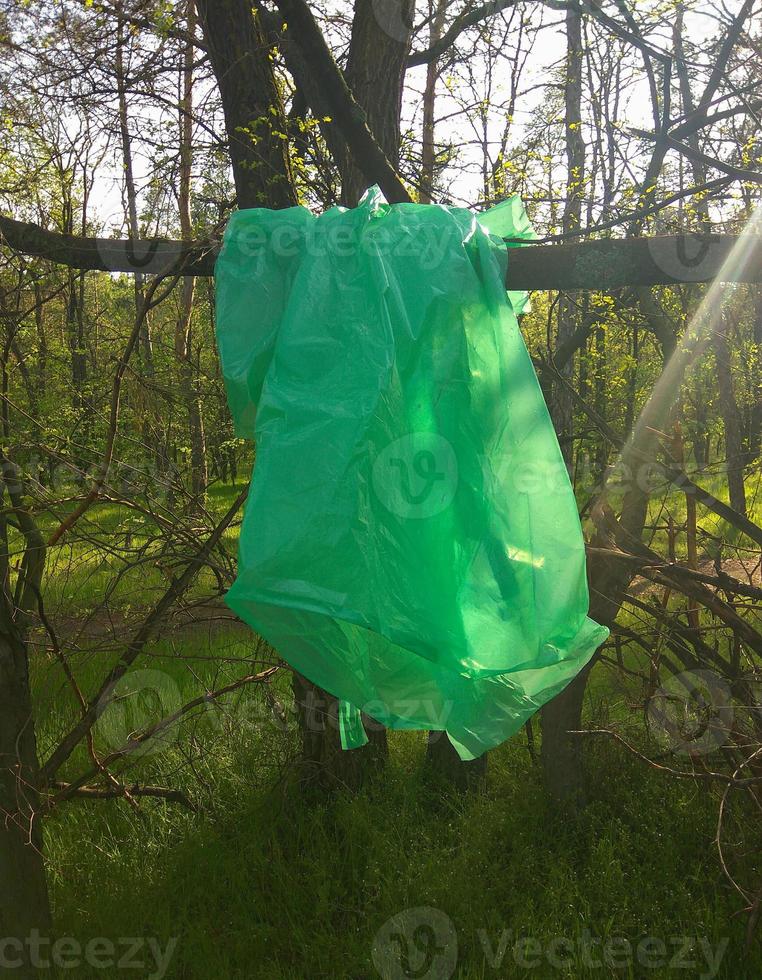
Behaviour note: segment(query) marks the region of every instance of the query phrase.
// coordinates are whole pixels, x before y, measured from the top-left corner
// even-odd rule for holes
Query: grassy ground
[[[46,821],[46,841],[57,934],[90,945],[86,959],[60,975],[195,978],[283,978],[397,978],[481,980],[492,977],[756,977],[762,975],[760,943],[744,951],[745,917],[734,916],[741,903],[723,876],[714,846],[717,799],[707,788],[664,778],[608,742],[589,742],[590,805],[579,814],[549,806],[523,732],[491,755],[488,791],[463,798],[429,781],[422,771],[424,736],[393,732],[388,768],[354,797],[342,794],[320,802],[303,798],[291,779],[297,742],[293,724],[277,723],[270,708],[273,696],[288,710],[288,678],[282,673],[266,698],[261,688],[249,688],[226,699],[221,708],[201,712],[138,763],[138,778],[183,788],[200,806],[194,814],[175,804],[146,799],[134,810],[125,801],[71,802]],[[240,663],[254,653],[250,634],[229,622],[213,621],[205,626],[181,627],[148,648],[134,670],[154,671],[165,679],[152,695],[162,709],[241,673]],[[50,574],[59,616],[73,623],[86,614],[114,570],[96,547],[63,557]],[[56,663],[35,657],[34,680],[43,756],[78,710]],[[588,722],[627,719],[636,692],[600,665],[589,687]],[[131,705],[104,715],[95,734],[101,752],[114,747],[158,705]],[[84,693],[92,692],[113,652],[86,635],[74,667]],[[121,602],[125,618],[139,605],[140,588],[125,580]],[[160,570],[141,572],[146,590],[161,587]],[[88,764],[84,749],[71,760],[64,778]],[[759,880],[759,853],[746,856],[751,880]],[[121,529],[126,515],[115,512],[106,521]],[[224,491],[213,506],[224,510]]]
[[[72,802],[47,821],[47,844],[58,933],[85,944],[101,937],[117,945],[132,936],[173,952],[164,976],[181,978],[372,978],[385,955],[398,965],[387,977],[518,977],[685,976],[756,977],[762,970],[758,949],[743,953],[744,922],[732,916],[739,904],[722,877],[713,845],[716,804],[705,789],[664,779],[609,744],[592,744],[588,757],[592,802],[580,816],[552,810],[542,792],[539,769],[530,758],[523,734],[493,753],[488,792],[460,798],[423,776],[423,736],[393,733],[388,770],[355,797],[342,794],[320,804],[302,798],[288,776],[295,745],[293,729],[270,724],[255,691],[194,723],[194,773],[186,766],[187,737],[140,762],[144,779],[161,778],[187,788],[203,808],[196,814],[159,801],[144,801],[137,812],[123,802]],[[144,964],[131,975],[162,976],[148,944],[133,957]],[[458,941],[455,973],[441,948],[453,948],[452,936]],[[83,964],[76,976],[103,976],[105,971]]]
[[[743,925],[729,918],[736,904],[722,883],[711,847],[713,824],[710,807],[695,788],[677,790],[614,757],[594,756],[594,802],[579,819],[549,811],[523,750],[511,746],[497,753],[487,796],[453,800],[421,782],[420,741],[407,736],[396,747],[387,775],[354,799],[341,796],[327,805],[305,807],[288,789],[267,790],[246,745],[216,765],[213,803],[203,815],[186,815],[159,803],[146,805],[135,815],[124,804],[76,805],[48,824],[48,840],[58,932],[86,942],[94,937],[155,937],[163,948],[178,940],[166,976],[209,978],[373,977],[373,941],[389,918],[420,906],[440,910],[447,918],[443,935],[439,918],[425,918],[438,940],[458,936],[457,977],[524,976],[523,963],[537,960],[536,976],[759,976],[761,962],[742,953]],[[706,942],[723,959],[717,971],[706,963]],[[621,969],[601,963],[603,942]],[[677,948],[694,966],[676,967]],[[532,939],[537,948],[516,946],[520,936]],[[507,941],[499,970],[490,964]],[[585,956],[585,936],[598,941]],[[629,940],[636,952],[629,956],[621,938]],[[147,976],[154,971],[143,950]],[[85,968],[77,976],[103,975]]]

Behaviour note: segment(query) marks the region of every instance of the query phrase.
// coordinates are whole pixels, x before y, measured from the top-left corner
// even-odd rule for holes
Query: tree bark
[[[297,204],[290,166],[287,140],[282,138],[287,131],[282,102],[269,58],[270,50],[249,0],[198,0],[198,8],[209,55],[221,95],[239,208],[265,207],[284,208]]]
[[[411,0],[400,0],[399,4],[380,5],[372,0],[355,0],[351,40],[345,73],[345,78],[356,101],[365,112],[369,129],[392,167],[397,171],[399,163],[401,102],[406,65],[410,49],[413,7]],[[361,169],[351,151],[347,149],[338,162],[342,180],[342,205],[354,206],[366,188],[369,176]],[[389,12],[389,22],[381,23],[386,19],[378,12]]]
[[[725,314],[720,314],[714,320],[712,337],[715,355],[720,408],[723,418],[725,436],[726,468],[729,493],[731,507],[746,517],[747,511],[744,477],[744,466],[745,458],[741,428],[741,418],[735,395],[732,375],[730,350],[728,342],[728,322]]]

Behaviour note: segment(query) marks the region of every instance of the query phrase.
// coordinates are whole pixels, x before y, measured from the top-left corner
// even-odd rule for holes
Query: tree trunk
[[[51,917],[42,851],[42,837],[37,788],[38,764],[34,720],[31,707],[26,644],[14,621],[7,596],[3,593],[0,599],[0,813],[0,937],[5,944],[3,954],[7,965],[18,961],[19,967],[8,971],[10,975],[25,978],[35,976],[25,941],[36,929],[44,937],[51,936]]]
[[[419,191],[419,199],[421,203],[432,204],[435,175],[436,154],[434,138],[435,130],[436,83],[439,76],[438,59],[432,58],[426,66],[426,79],[423,98],[421,173]],[[429,15],[432,19],[429,36],[429,47],[436,45],[441,38],[447,7],[446,0],[429,0]]]
[[[198,0],[198,9],[212,65],[220,88],[239,207],[269,206],[275,208],[287,207],[297,203],[288,157],[287,141],[276,135],[286,133],[286,124],[264,34],[248,0]],[[396,159],[399,141],[399,119],[404,63],[409,45],[391,41],[378,24],[371,0],[357,0],[350,64],[354,64],[358,89],[354,95],[367,111],[369,124],[392,159]],[[374,725],[368,733],[370,746],[345,752],[341,749],[337,724],[332,723],[338,712],[337,700],[295,673],[293,687],[302,741],[305,783],[321,787],[343,785],[356,789],[372,761],[383,759],[386,753],[385,732]],[[341,160],[344,191],[354,205],[365,181],[345,151]],[[390,93],[394,111],[379,112],[381,92]],[[384,61],[385,53],[394,57],[392,66]],[[373,70],[360,70],[365,58]]]
[[[407,19],[380,24],[378,16],[379,7],[370,0],[356,0],[350,48],[345,77],[357,102],[366,112],[369,128],[391,163],[396,166],[399,158],[400,114],[405,65],[410,45],[410,3],[388,7]],[[383,762],[388,753],[386,733],[382,726],[366,721],[365,726],[369,741],[366,747],[345,751],[341,749],[337,722],[339,704],[335,698],[295,673],[293,687],[302,739],[303,756],[306,764],[306,779],[322,787],[342,785],[356,790],[367,774]],[[354,207],[367,185],[367,176],[361,172],[343,143],[337,157],[342,181],[342,204]]]
[[[588,664],[568,686],[541,710],[542,726],[541,759],[546,790],[554,801],[567,801],[582,806],[586,801],[585,783],[582,766],[582,748],[579,737],[569,736],[568,732],[580,730],[582,723],[582,711],[587,680],[591,668]]]
[[[410,48],[413,6],[411,0],[402,0],[398,3],[380,4],[371,0],[355,0],[350,48],[345,73],[345,78],[357,102],[365,111],[369,128],[389,161],[397,169],[399,162],[400,130],[400,118],[405,67]],[[361,172],[350,154],[345,150],[338,162],[342,180],[342,204],[353,207],[367,187],[367,175]]]
[[[187,414],[191,454],[191,488],[194,508],[203,505],[208,479],[204,425],[192,352],[192,319],[195,285],[194,277],[184,277],[175,337],[175,352],[180,374],[180,388]],[[192,43],[187,43],[184,54],[183,95],[180,110],[179,212],[182,241],[191,241],[193,236],[191,213],[191,179],[193,123],[193,71],[194,49]],[[195,29],[195,0],[187,0],[186,19],[188,33],[193,36]]]
[[[428,771],[437,775],[461,791],[482,789],[485,785],[488,762],[487,752],[475,760],[465,762],[461,760],[445,732],[433,731],[429,732],[426,756],[426,767]]]
[[[731,357],[728,342],[728,322],[725,315],[721,314],[714,320],[712,336],[715,354],[720,408],[723,418],[725,437],[726,466],[730,503],[734,510],[745,516],[747,512],[744,478],[744,465],[745,457],[741,429],[741,418],[735,396],[732,376]]]
[[[585,669],[563,692],[542,708],[542,744],[541,755],[546,786],[553,797],[565,798],[574,794],[581,795],[583,784],[579,746],[576,739],[566,734],[570,729],[579,727],[587,674]],[[563,218],[563,233],[572,232],[580,227],[585,169],[585,146],[581,124],[582,74],[582,15],[570,8],[566,15],[567,44],[565,101],[566,119],[567,195]],[[553,387],[550,410],[567,467],[571,472],[573,457],[573,402],[566,386],[558,384]],[[576,331],[578,319],[572,299],[561,294],[558,307],[557,349],[569,341]],[[561,373],[571,381],[574,359],[572,355],[561,367]]]
[[[388,753],[386,730],[363,714],[363,723],[369,740],[367,745],[361,748],[346,750],[341,747],[337,699],[294,671],[292,684],[300,732],[302,765],[301,782],[304,789],[322,792],[339,788],[355,791],[361,787],[369,775],[383,767]]]
[[[221,94],[238,206],[242,208],[261,207],[281,208],[295,205],[297,201],[291,174],[287,141],[281,137],[287,132],[282,102],[269,58],[270,50],[249,0],[198,0],[198,11],[203,28],[209,55]]]

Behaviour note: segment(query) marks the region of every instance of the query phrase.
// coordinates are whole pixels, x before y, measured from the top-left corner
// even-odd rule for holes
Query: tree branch
[[[153,797],[180,804],[191,811],[195,812],[199,809],[186,794],[179,790],[160,786],[135,784],[109,788],[96,786],[82,786],[72,790],[69,783],[61,781],[53,781],[51,788],[66,796],[63,798],[79,797],[90,799],[116,799],[130,797]]]
[[[182,573],[173,582],[149,613],[127,646],[118,663],[114,666],[88,704],[87,709],[55,748],[47,761],[40,769],[41,782],[49,781],[58,771],[96,721],[100,711],[110,698],[117,684],[140,654],[155,630],[179,597],[183,595],[222,537],[241,507],[248,493],[248,486],[238,496],[216,527],[201,544],[196,553],[187,563]]]
[[[723,267],[740,239],[737,235],[690,235],[611,239],[574,243],[524,246],[510,251],[506,284],[510,290],[589,290],[604,291],[625,287],[710,282],[721,273],[724,281],[762,283],[762,238],[749,237],[743,263],[727,268]],[[0,233],[5,244],[15,251],[83,270],[148,274],[165,272],[171,260],[183,258],[183,275],[212,276],[220,243],[161,240],[130,241],[117,239],[83,238],[46,231],[35,224],[19,221],[0,215]]]
[[[176,241],[158,239],[134,240],[82,237],[48,231],[33,223],[18,221],[0,214],[0,240],[17,252],[30,256],[44,258],[63,265],[84,270],[153,274],[163,274],[176,260],[184,275],[212,275],[218,243],[196,242],[188,244]]]
[[[718,170],[735,179],[753,183],[762,184],[762,172],[737,167],[694,148],[681,141],[674,138],[671,134],[662,135],[632,128],[631,132],[636,136],[656,142],[663,141],[666,146],[677,151],[692,161],[700,163],[706,167]]]
[[[359,167],[369,181],[377,183],[391,203],[411,202],[410,195],[368,127],[365,113],[352,94],[305,0],[276,0],[277,5],[288,26],[289,34],[300,49],[315,82],[324,95],[334,119]]]
[[[515,6],[517,0],[489,0],[462,14],[454,20],[448,29],[436,43],[427,49],[411,52],[407,62],[407,67],[414,67],[432,62],[441,56],[447,49],[451,47],[462,33],[467,29],[485,19],[510,7]]]

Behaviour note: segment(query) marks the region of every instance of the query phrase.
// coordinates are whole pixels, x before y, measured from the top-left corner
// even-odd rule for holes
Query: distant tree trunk
[[[118,113],[127,208],[126,218],[129,239],[140,240],[137,187],[135,182],[127,97],[128,84],[127,71],[124,64],[125,22],[123,15],[123,1],[116,6],[117,24],[115,59],[115,72],[118,101]],[[150,377],[155,374],[151,320],[151,312],[146,312],[141,325],[139,352],[144,373]],[[141,423],[141,432],[144,447],[159,472],[163,470],[163,455],[155,434],[152,430],[150,415],[146,412]],[[137,268],[132,276],[136,311],[142,307],[144,292],[144,276]]]
[[[629,434],[632,430],[634,425],[637,393],[637,379],[640,357],[640,345],[639,326],[636,321],[631,328],[631,346],[632,364],[627,376],[625,416],[625,433]]]
[[[587,675],[587,669],[578,675],[565,690],[542,708],[542,744],[541,755],[546,786],[553,797],[564,798],[583,791],[578,740],[565,733],[579,725]],[[583,60],[581,14],[570,8],[566,14],[567,45],[565,103],[566,121],[567,197],[563,218],[563,232],[568,233],[580,228],[585,171],[585,143],[582,132],[582,82]],[[555,385],[552,392],[551,413],[567,467],[571,470],[573,454],[573,402],[566,386]],[[574,303],[563,294],[559,300],[557,346],[562,346],[575,332],[578,320]],[[561,368],[562,375],[571,380],[574,360],[571,356]]]
[[[675,63],[683,114],[688,117],[694,112],[695,106],[684,51],[683,35],[685,7],[681,1],[676,7],[673,28],[673,43],[675,55]],[[697,467],[701,469],[708,464],[708,449],[706,435],[706,403],[700,398],[697,410],[697,436],[694,442],[694,453]],[[708,196],[698,194],[693,204],[700,231],[710,232],[711,228]],[[702,186],[707,181],[707,171],[698,156],[690,161],[691,172],[695,186]],[[688,143],[696,155],[702,151],[698,131],[688,135]],[[695,286],[689,294],[696,295],[698,290]]]
[[[195,285],[194,277],[185,277],[181,291],[179,316],[176,324],[175,349],[180,375],[180,388],[187,412],[191,453],[191,489],[195,506],[200,506],[203,502],[208,482],[204,425],[192,352],[192,319]],[[180,111],[179,211],[182,240],[192,241],[191,195],[193,118],[193,44],[187,43],[184,54],[183,93]],[[195,29],[195,0],[187,0],[186,13],[187,30],[192,37]]]
[[[435,147],[435,119],[436,85],[439,75],[438,59],[432,58],[426,66],[426,77],[423,100],[421,174],[419,192],[420,203],[432,204],[435,173],[436,152]],[[431,21],[429,36],[429,47],[436,45],[441,38],[447,7],[447,0],[429,0],[429,14]]]
[[[709,441],[708,432],[708,418],[706,401],[700,395],[695,400],[693,407],[695,419],[692,441],[692,448],[697,469],[701,471],[708,465],[708,445]]]
[[[595,364],[594,387],[594,405],[596,413],[602,418],[606,418],[608,385],[607,373],[606,326],[599,321],[595,331]],[[608,461],[608,443],[602,433],[596,444],[595,459],[595,475],[596,481],[602,481],[605,473]]]
[[[582,21],[580,13],[570,8],[566,15],[567,45],[565,95],[565,122],[567,169],[566,202],[562,222],[564,235],[580,229],[585,177],[585,142],[582,130],[582,74],[583,68]],[[553,388],[551,412],[567,466],[572,469],[573,401],[565,386],[560,385]],[[558,306],[557,346],[561,347],[574,335],[579,319],[574,298],[561,294]],[[571,356],[561,367],[561,373],[568,378],[572,377],[574,360]]]
[[[121,0],[116,9],[118,20],[115,59],[115,66],[118,100],[118,110],[127,206],[128,238],[137,240],[141,237],[137,205],[137,192],[134,176],[131,137],[129,127],[127,96],[127,81],[123,57],[124,37],[123,5]],[[151,335],[150,317],[147,313],[143,320],[141,335],[141,348],[145,369],[149,374],[153,374],[153,351]],[[137,309],[142,303],[144,278],[141,272],[136,270],[134,274],[134,289]]]
[[[755,290],[753,337],[755,348],[755,366],[753,378],[753,399],[750,414],[748,442],[748,449],[746,461],[747,465],[759,458],[762,440],[762,287],[756,286]]]
[[[730,349],[728,342],[728,321],[725,315],[719,314],[714,322],[712,339],[714,346],[720,407],[724,422],[726,466],[730,503],[737,512],[745,516],[747,512],[744,478],[744,466],[745,456],[743,448],[741,418],[735,396],[732,374]]]

